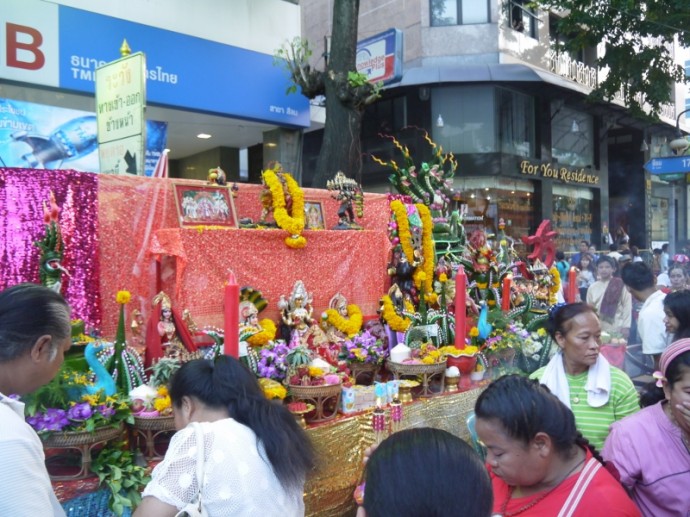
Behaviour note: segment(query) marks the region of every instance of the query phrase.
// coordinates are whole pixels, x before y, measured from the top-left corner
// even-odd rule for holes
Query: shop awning
[[[495,64],[419,67],[409,68],[404,70],[402,79],[398,82],[387,86],[387,88],[403,87],[407,86],[458,83],[493,82],[524,82],[547,83],[585,94],[589,93],[589,89],[583,86],[552,73],[535,69],[523,64]]]

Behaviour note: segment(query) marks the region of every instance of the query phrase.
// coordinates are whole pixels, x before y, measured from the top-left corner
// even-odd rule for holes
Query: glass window
[[[528,235],[535,229],[534,187],[530,181],[491,177],[478,177],[464,178],[456,177],[454,181],[454,187],[462,196],[459,202],[459,208],[463,216],[463,224],[467,234],[476,229],[483,229],[490,234],[495,234],[499,231],[498,224],[501,218],[505,223],[505,234],[513,239],[515,248],[518,253],[522,253],[526,251],[520,236]]]
[[[500,148],[501,152],[526,157],[534,157],[535,130],[534,99],[530,96],[501,88],[497,88],[498,124]]]
[[[430,0],[430,22],[431,26],[442,26],[485,23],[489,22],[489,4],[488,0]]]
[[[509,10],[508,16],[509,26],[515,30],[533,38],[537,38],[537,19],[535,9],[530,5],[532,0],[509,0],[507,5]]]
[[[431,99],[433,130],[432,138],[438,144],[443,146],[445,151],[457,153],[483,153],[496,152],[495,109],[495,88],[483,86],[465,86],[461,87],[433,88]]]
[[[552,103],[552,119],[551,123],[552,153],[553,158],[559,163],[580,167],[593,166],[593,119],[591,115],[562,106],[558,107]]]
[[[557,185],[553,185],[553,226],[558,229],[558,248],[564,251],[577,251],[579,244],[583,239],[592,243],[594,204],[594,195],[591,189]]]

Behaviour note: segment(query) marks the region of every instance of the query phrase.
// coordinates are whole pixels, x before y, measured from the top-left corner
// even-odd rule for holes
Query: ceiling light
[[[444,121],[441,114],[439,114],[436,122],[436,126],[439,128],[443,128],[444,126]]]
[[[202,139],[208,139],[212,137],[212,135],[204,133],[201,133],[197,135],[197,138]]]
[[[276,147],[277,145],[276,143],[272,142],[267,142],[266,141],[265,146],[270,147]]]
[[[576,120],[574,119],[573,119],[571,127],[571,131],[572,133],[576,133],[580,131],[579,126]]]

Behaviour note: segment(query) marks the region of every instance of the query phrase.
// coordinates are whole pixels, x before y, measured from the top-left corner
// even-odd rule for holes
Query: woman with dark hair
[[[580,260],[576,266],[578,270],[577,279],[580,296],[580,300],[582,301],[586,300],[588,288],[596,281],[596,271],[593,258],[589,253],[581,254]]]
[[[597,262],[597,281],[590,286],[587,293],[586,302],[596,308],[601,320],[601,329],[607,332],[619,333],[627,338],[631,327],[632,309],[632,299],[630,293],[625,289],[623,281],[614,275],[618,266],[613,258],[606,256],[601,256]]]
[[[669,267],[668,273],[670,284],[670,288],[671,292],[679,291],[680,290],[684,290],[688,288],[688,281],[687,274],[685,268],[682,264],[676,263]]]
[[[495,516],[561,516],[586,517],[598,515],[617,516],[640,516],[639,512],[620,484],[602,465],[601,459],[576,429],[573,413],[542,385],[535,381],[516,375],[508,375],[501,378],[489,385],[477,400],[475,408],[477,434],[487,448],[487,463],[492,480],[494,497],[493,511]]]
[[[614,424],[602,452],[604,457],[615,465],[620,475],[620,480],[631,492],[633,499],[646,517],[686,515],[690,508],[690,497],[687,492],[690,487],[690,339],[684,338],[674,342],[661,354],[660,365],[661,371],[654,374],[659,379],[654,392],[647,395],[654,396],[653,404],[634,415]]]
[[[366,483],[363,506],[358,509],[357,517],[385,517],[389,516],[404,517],[487,517],[491,514],[492,502],[491,484],[487,471],[478,455],[467,443],[446,431],[430,428],[418,428],[405,430],[392,434],[377,447],[366,464]]]
[[[601,340],[601,327],[594,309],[583,302],[551,307],[547,324],[547,329],[559,348],[547,365],[533,373],[531,377],[546,385],[559,400],[573,411],[579,431],[597,448],[602,447],[611,423],[631,414],[639,409],[639,400],[636,389],[628,376],[621,370],[611,365],[600,352]]]
[[[681,290],[667,294],[663,303],[665,316],[664,321],[667,334],[672,337],[672,341],[684,338],[690,338],[690,290]]]
[[[215,361],[199,359],[185,363],[173,376],[169,389],[176,426],[179,430],[174,436],[163,461],[153,471],[152,480],[145,489],[142,503],[135,512],[136,516],[173,516],[194,500],[199,491],[196,469],[197,438],[193,423],[200,422],[204,437],[204,481],[202,489],[204,506],[210,517],[232,515],[270,515],[293,516],[304,515],[303,490],[306,475],[313,465],[314,453],[308,438],[286,407],[265,398],[255,377],[237,360],[228,356],[220,356]]]

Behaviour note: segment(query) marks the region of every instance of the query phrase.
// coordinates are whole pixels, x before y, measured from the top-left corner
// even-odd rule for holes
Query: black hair
[[[668,385],[672,389],[676,382],[680,381],[683,377],[686,370],[690,370],[690,349],[680,354],[669,363],[666,369],[665,375]],[[655,380],[643,386],[640,396],[640,406],[645,407],[656,404],[660,401],[665,399],[665,394],[662,387],[657,387]]]
[[[549,311],[549,316],[546,325],[546,329],[551,337],[555,340],[557,332],[565,336],[570,329],[566,328],[568,322],[580,314],[588,312],[596,313],[595,308],[583,302],[554,305]]]
[[[493,502],[491,482],[487,471],[479,456],[466,442],[444,430],[425,427],[403,430],[387,437],[374,452],[366,465],[366,482],[363,505],[369,517],[421,517],[488,517],[491,513]]]
[[[684,289],[667,294],[663,302],[664,308],[668,309],[671,313],[679,322],[679,327],[674,336],[675,341],[682,338],[690,338],[690,290]]]
[[[41,285],[26,283],[22,283],[6,289],[0,293],[0,362],[6,362],[15,359],[28,352],[42,335],[49,335],[53,338],[51,354],[57,353],[57,341],[67,339],[71,334],[70,308],[61,294]]]
[[[497,421],[508,436],[527,446],[535,437],[537,433],[543,432],[549,436],[556,452],[566,459],[570,458],[574,453],[574,446],[587,447],[602,464],[604,460],[576,428],[574,413],[537,380],[529,379],[521,375],[513,374],[503,376],[490,384],[479,396],[475,405],[476,418]]]
[[[617,251],[618,249],[618,245],[614,243],[613,243],[609,245],[609,251]]]
[[[559,261],[565,260],[565,254],[563,251],[559,250],[556,252],[555,258]]]
[[[240,423],[250,428],[257,436],[257,443],[262,443],[267,457],[281,485],[286,489],[301,488],[307,473],[314,465],[314,452],[311,442],[294,417],[285,406],[269,400],[265,397],[255,376],[236,359],[229,356],[222,355],[214,360],[199,359],[184,363],[171,379],[169,393],[174,407],[180,408],[183,396],[194,397],[211,408],[227,407],[231,417]]]
[[[626,286],[637,291],[643,291],[647,289],[655,287],[655,277],[653,272],[649,266],[643,262],[633,262],[622,269],[621,278]]]
[[[598,259],[596,263],[597,267],[603,263],[608,263],[614,270],[614,272],[617,268],[617,264],[616,260],[612,257],[605,255],[601,255]]]

